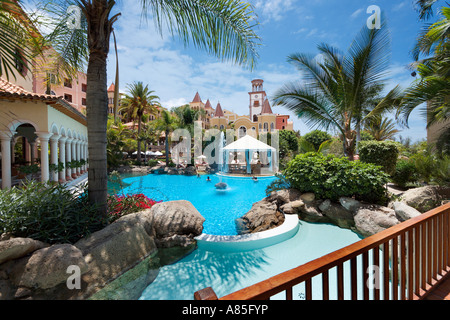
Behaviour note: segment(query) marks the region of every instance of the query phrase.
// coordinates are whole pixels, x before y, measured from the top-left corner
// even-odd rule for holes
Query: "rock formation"
[[[145,288],[157,277],[159,266],[176,261],[195,249],[196,244],[194,238],[202,233],[204,219],[188,201],[176,201],[157,204],[150,209],[125,216],[103,229],[79,241],[73,245],[67,244],[49,245],[32,239],[16,238],[4,235],[0,239],[0,300],[27,299],[96,299],[137,299]],[[72,274],[72,266],[79,272],[81,289],[70,289],[66,283]]]

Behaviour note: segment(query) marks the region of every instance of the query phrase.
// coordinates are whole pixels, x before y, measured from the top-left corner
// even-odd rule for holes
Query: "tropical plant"
[[[357,199],[374,203],[380,203],[386,200],[385,198],[386,192],[385,185],[389,180],[389,175],[384,172],[380,167],[358,161],[351,161],[346,158],[341,158],[330,155],[326,156],[316,153],[308,153],[299,155],[289,163],[287,168],[283,171],[283,175],[291,187],[297,189],[301,192],[311,192],[315,194],[317,198],[338,201],[340,197],[354,197]]]
[[[418,181],[418,176],[417,171],[415,165],[412,161],[408,160],[399,160],[396,165],[395,171],[393,175],[392,176],[392,181],[398,186],[404,188],[410,183],[414,183]]]
[[[107,124],[107,164],[108,168],[114,167],[118,166],[123,158],[123,153],[125,149],[130,133],[128,129],[120,122],[115,123],[111,117]]]
[[[359,141],[361,128],[365,121],[395,106],[402,93],[398,85],[383,97],[382,93],[386,83],[386,77],[389,66],[390,46],[389,31],[384,21],[380,29],[368,29],[365,25],[354,41],[345,55],[335,48],[327,44],[322,44],[318,46],[321,58],[305,54],[294,54],[288,57],[288,61],[298,68],[305,81],[287,84],[275,94],[275,105],[284,106],[293,112],[311,127],[320,127],[326,130],[335,129],[341,136],[345,154],[352,160],[355,153],[356,142]]]
[[[136,82],[128,86],[129,94],[125,95],[124,99],[122,101],[122,105],[120,109],[123,113],[127,114],[129,118],[133,119],[138,121],[138,125],[137,138],[138,142],[137,147],[138,154],[137,155],[137,161],[141,163],[141,142],[140,138],[142,129],[142,118],[145,114],[149,114],[156,115],[158,111],[157,107],[160,106],[159,100],[158,96],[154,95],[154,91],[150,90],[146,84],[145,88],[143,82]]]
[[[174,116],[168,111],[167,110],[163,110],[161,114],[161,117],[154,122],[155,129],[159,131],[164,132],[165,136],[165,147],[166,165],[169,165],[169,139],[170,133],[179,127],[178,123],[178,119]]]
[[[413,111],[420,108],[422,114],[427,120],[427,128],[438,123],[445,123],[444,128],[441,132],[437,144],[441,151],[445,149],[450,149],[450,145],[448,138],[450,135],[450,103],[449,99],[450,93],[450,7],[442,7],[441,11],[443,19],[431,25],[426,27],[420,35],[413,53],[416,62],[412,66],[418,73],[420,77],[406,90],[404,98],[397,113],[397,116],[405,126],[408,126],[410,116]],[[420,60],[421,56],[427,57],[424,59]]]
[[[390,174],[394,173],[399,154],[399,151],[396,143],[392,141],[361,141],[358,145],[359,153],[361,161],[367,163],[371,163],[381,167],[386,173]]]
[[[70,1],[57,0],[44,2],[48,4],[54,4],[55,12],[59,11],[58,28],[69,32],[60,32],[59,38],[56,27],[53,36],[53,43],[66,43],[62,52],[79,52],[77,49],[88,48],[87,89],[86,93],[90,160],[89,181],[89,196],[91,203],[100,204],[100,213],[106,216],[107,208],[107,138],[106,131],[108,114],[107,109],[108,104],[107,91],[107,61],[110,48],[110,38],[112,34],[114,23],[120,18],[120,13],[113,14],[116,2],[112,0],[96,0],[88,1],[80,0]],[[220,0],[216,1],[202,0],[190,1],[178,0],[162,1],[140,0],[144,17],[152,14],[157,27],[160,32],[167,28],[173,35],[178,34],[185,44],[193,43],[195,47],[201,48],[218,57],[253,67],[257,56],[256,49],[259,44],[259,38],[254,31],[254,27],[257,23],[251,6],[247,3],[237,0]],[[76,37],[67,40],[66,36],[73,30],[68,30],[67,7],[74,4],[81,9],[82,15],[81,31],[83,35],[84,42]],[[88,44],[80,48],[80,43]],[[81,55],[77,57],[82,59]]]
[[[365,127],[365,131],[372,136],[374,140],[381,141],[388,140],[392,140],[396,134],[400,132],[396,127],[396,125],[392,119],[387,118],[380,115],[375,117],[367,122]]]
[[[73,191],[61,185],[31,181],[26,181],[23,187],[4,190],[0,190],[0,233],[9,232],[16,237],[30,238],[51,244],[62,243],[74,243],[93,232],[100,230],[109,222],[98,218],[97,206],[89,204],[86,188],[82,187],[79,197],[73,197]]]

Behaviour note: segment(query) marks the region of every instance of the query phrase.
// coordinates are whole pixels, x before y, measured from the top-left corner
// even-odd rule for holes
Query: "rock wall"
[[[297,214],[301,220],[316,223],[332,223],[342,228],[350,229],[366,237],[370,236],[428,211],[443,204],[450,199],[450,189],[430,186],[413,189],[406,192],[396,201],[392,202],[386,207],[378,205],[360,202],[351,198],[340,198],[338,204],[329,200],[317,199],[314,194],[310,193],[303,194],[294,189],[289,189],[273,192],[266,198],[260,202],[255,204],[250,212],[238,221],[245,221],[245,226],[249,226],[251,230],[260,230],[261,226],[268,225],[262,217],[268,216],[268,212],[272,212],[271,216],[273,221],[276,221],[276,212],[280,211],[285,214]],[[273,222],[269,228],[277,225]]]
[[[145,288],[156,278],[159,269],[162,265],[174,262],[195,249],[196,245],[194,238],[202,233],[204,219],[192,205],[184,200],[157,204],[151,209],[138,213],[125,216],[107,227],[72,245],[68,244],[49,245],[32,239],[16,238],[4,234],[0,241],[0,300],[43,299],[61,300],[72,299],[137,299]],[[76,266],[80,273],[80,289],[69,289],[68,284],[73,273],[70,266]]]

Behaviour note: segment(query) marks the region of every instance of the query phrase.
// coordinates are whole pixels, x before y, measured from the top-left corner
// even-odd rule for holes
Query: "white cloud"
[[[256,0],[254,5],[257,10],[268,20],[278,21],[282,20],[286,12],[293,9],[294,0]]]

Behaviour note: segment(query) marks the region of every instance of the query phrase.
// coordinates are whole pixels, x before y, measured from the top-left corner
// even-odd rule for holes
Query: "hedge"
[[[301,192],[313,192],[317,198],[338,201],[340,197],[354,197],[358,200],[374,203],[381,203],[385,200],[386,192],[385,185],[389,180],[389,175],[384,172],[381,167],[357,161],[350,161],[344,157],[341,158],[331,155],[326,156],[318,153],[308,153],[299,155],[289,163],[287,167],[283,172],[285,178],[293,188],[297,189]]]
[[[398,148],[395,142],[389,141],[361,141],[358,145],[359,155],[362,162],[374,164],[382,167],[385,172],[391,175],[395,173],[396,165],[399,154]]]

